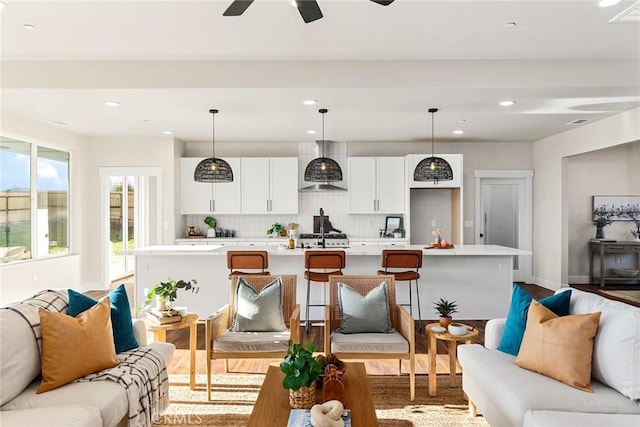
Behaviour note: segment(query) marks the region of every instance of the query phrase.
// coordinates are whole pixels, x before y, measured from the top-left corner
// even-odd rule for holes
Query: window
[[[26,259],[43,257],[69,252],[69,153],[3,137],[0,137],[0,263],[14,262]]]

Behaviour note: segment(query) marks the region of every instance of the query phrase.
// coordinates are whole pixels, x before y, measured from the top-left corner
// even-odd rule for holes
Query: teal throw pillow
[[[282,304],[283,304],[282,278],[278,277],[258,292],[240,276],[236,287],[235,310],[235,315],[231,330],[234,332],[281,332],[287,329],[284,321]]]
[[[110,298],[111,314],[111,320],[116,353],[120,353],[140,346],[134,336],[131,313],[128,298],[124,284],[121,284],[107,296]],[[92,307],[99,302],[87,296],[73,290],[68,289],[69,303],[67,314],[74,317]]]
[[[368,292],[367,295],[363,296],[344,283],[338,283],[338,296],[341,320],[340,327],[335,331],[344,334],[367,333],[391,333],[395,331],[390,322],[387,286],[384,280],[380,285]]]
[[[514,283],[511,301],[498,350],[512,355],[517,356],[519,352],[525,329],[527,320],[529,307],[533,297],[520,286]],[[565,316],[569,314],[569,308],[571,291],[569,290],[543,298],[539,302],[559,316]]]

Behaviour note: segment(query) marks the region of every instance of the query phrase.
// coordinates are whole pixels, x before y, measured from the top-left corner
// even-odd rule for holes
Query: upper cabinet
[[[298,158],[241,158],[242,168],[242,213],[257,214],[271,213],[276,214],[298,214]]]
[[[241,185],[240,181],[241,171],[241,158],[225,158],[232,168],[234,175],[234,181],[230,183],[203,183],[194,181],[194,171],[198,163],[205,158],[181,158],[182,196],[182,214],[209,214],[213,213],[222,214],[234,214],[241,213]]]
[[[405,159],[401,157],[348,157],[348,187],[349,213],[358,213],[403,214],[405,209],[405,180],[404,171]]]
[[[442,158],[448,162],[452,168],[453,180],[449,181],[440,181],[436,183],[432,181],[423,182],[419,181],[414,181],[414,170],[418,163],[423,159],[432,156],[429,154],[413,154],[407,156],[407,175],[410,188],[461,188],[463,185],[463,154],[435,154],[436,157]]]

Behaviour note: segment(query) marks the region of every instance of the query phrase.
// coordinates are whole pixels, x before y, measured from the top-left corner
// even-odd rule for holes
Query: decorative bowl
[[[627,278],[633,278],[637,276],[640,272],[640,270],[634,269],[620,268],[618,269],[614,269],[612,270],[614,274],[620,277]]]
[[[457,336],[461,336],[465,335],[468,331],[466,325],[464,325],[460,323],[451,323],[448,327],[448,332],[452,335]]]

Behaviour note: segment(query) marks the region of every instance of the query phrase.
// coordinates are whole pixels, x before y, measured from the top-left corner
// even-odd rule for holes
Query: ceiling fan
[[[310,23],[323,17],[323,15],[316,0],[293,0],[305,23]],[[234,0],[228,8],[224,11],[223,16],[241,16],[253,2],[255,0]],[[369,0],[375,3],[385,6],[389,5],[395,0]]]

